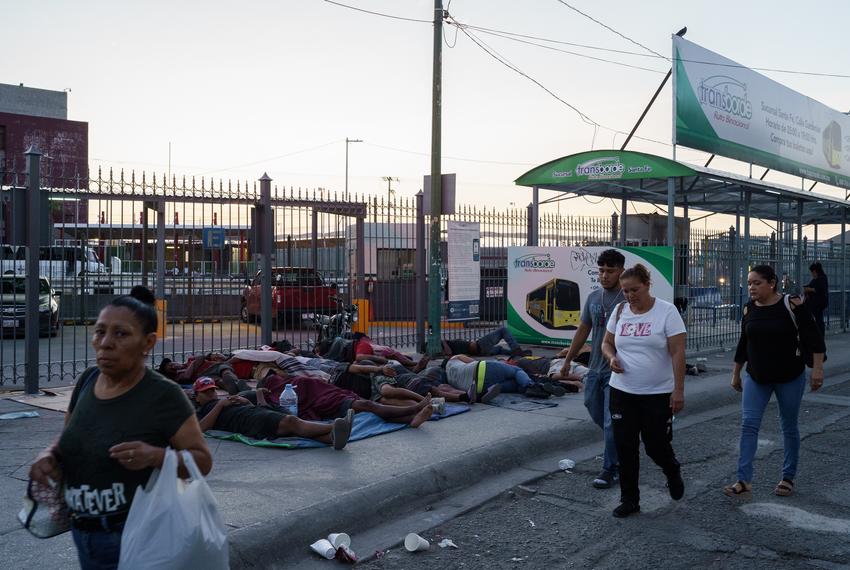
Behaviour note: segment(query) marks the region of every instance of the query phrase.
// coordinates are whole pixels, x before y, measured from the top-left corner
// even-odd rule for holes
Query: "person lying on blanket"
[[[168,358],[164,358],[160,363],[158,370],[161,374],[179,384],[184,385],[190,385],[198,378],[204,376],[213,378],[217,386],[233,395],[249,388],[241,378],[249,378],[253,363],[247,367],[242,363],[234,361],[231,356],[216,352],[212,352],[205,355],[197,356],[192,356],[183,364],[175,362]]]
[[[486,404],[501,392],[510,393],[521,393],[532,398],[547,398],[551,395],[561,396],[566,393],[564,388],[550,382],[544,383],[537,383],[532,380],[525,371],[518,367],[497,360],[483,360],[479,361],[465,355],[456,355],[445,361],[445,368],[449,384],[456,389],[466,391],[470,402],[479,401]]]
[[[376,344],[368,337],[358,333],[353,340],[339,338],[323,341],[317,344],[314,349],[314,355],[327,359],[342,362],[354,363],[366,360],[376,364],[391,364],[398,365],[417,372],[423,368],[425,363],[419,364],[396,350],[383,345]]]
[[[256,391],[242,392],[242,396],[249,400],[255,400],[257,405],[278,409],[280,396],[287,384],[292,384],[298,398],[298,417],[304,420],[321,420],[345,417],[349,411],[358,412],[371,412],[387,422],[408,424],[412,427],[418,427],[432,416],[430,395],[420,399],[416,401],[411,399],[392,404],[374,402],[369,399],[362,398],[353,392],[309,377],[291,377],[273,374],[260,381]]]
[[[395,375],[387,375],[382,372],[372,374],[372,399],[387,404],[387,399],[410,398],[410,393],[423,397],[429,394],[435,397],[441,397],[450,402],[468,401],[468,396],[466,392],[454,388],[447,383],[446,373],[441,367],[430,367],[418,373],[412,372],[395,373]]]
[[[354,413],[336,419],[331,423],[309,422],[267,407],[258,407],[242,396],[232,395],[221,398],[216,392],[216,383],[211,377],[200,377],[194,383],[195,399],[199,407],[197,413],[202,431],[213,429],[237,433],[256,439],[271,439],[283,436],[294,436],[312,439],[323,443],[330,444],[337,450],[344,448],[350,436]]]

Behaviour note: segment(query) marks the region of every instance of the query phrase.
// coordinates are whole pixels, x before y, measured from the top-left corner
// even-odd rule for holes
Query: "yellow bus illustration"
[[[528,293],[526,297],[526,313],[547,328],[563,330],[576,330],[580,322],[580,292],[578,284],[570,280],[554,278],[536,289]]]

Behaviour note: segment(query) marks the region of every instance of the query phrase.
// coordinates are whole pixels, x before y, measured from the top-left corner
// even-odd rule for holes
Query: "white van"
[[[39,276],[48,278],[57,291],[84,286],[85,292],[111,294],[113,290],[112,278],[109,271],[100,260],[94,249],[88,246],[70,245],[40,246],[39,255]],[[26,249],[22,246],[0,245],[0,274],[26,274]]]

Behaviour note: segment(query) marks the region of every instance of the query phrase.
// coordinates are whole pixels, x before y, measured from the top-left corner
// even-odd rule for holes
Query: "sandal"
[[[725,495],[732,497],[738,496],[741,497],[746,497],[751,495],[752,489],[752,485],[740,480],[732,484],[724,487],[723,491]]]
[[[787,497],[793,494],[794,490],[794,482],[789,479],[783,478],[777,485],[774,490],[774,493],[776,496]]]

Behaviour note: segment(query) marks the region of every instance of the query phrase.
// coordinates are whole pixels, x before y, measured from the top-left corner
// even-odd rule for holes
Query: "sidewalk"
[[[207,440],[214,455],[214,468],[209,480],[230,530],[232,567],[280,567],[307,554],[308,544],[329,532],[346,531],[354,537],[382,521],[433,505],[465,488],[474,494],[480,483],[537,461],[536,469],[547,469],[548,457],[570,457],[570,451],[589,445],[601,450],[601,431],[588,420],[581,393],[555,399],[559,406],[526,413],[476,404],[470,412],[438,422],[428,422],[418,430],[408,429],[350,444],[344,451],[259,449],[232,442]],[[40,418],[0,421],[0,499],[5,506],[0,522],[0,559],[5,567],[75,567],[75,554],[69,535],[45,541],[35,539],[19,528],[15,516],[24,492],[29,462],[61,429],[62,413],[39,409]],[[700,376],[686,376],[686,406],[679,419],[740,401],[738,394],[729,388],[732,351],[707,356],[708,371]],[[850,380],[850,334],[828,338],[827,385]],[[0,413],[35,408],[7,400],[0,400]],[[549,471],[557,471],[557,461],[552,459]],[[373,553],[357,551],[363,557]],[[526,479],[536,476],[529,471]]]

